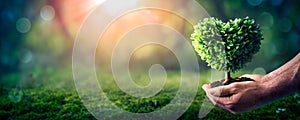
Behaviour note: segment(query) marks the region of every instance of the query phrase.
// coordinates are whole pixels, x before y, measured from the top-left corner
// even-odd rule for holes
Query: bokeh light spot
[[[282,18],[284,19],[281,19],[279,23],[282,23],[278,25],[280,25],[280,31],[285,32],[289,32],[291,29],[292,28],[292,24],[291,20],[287,18]]]
[[[31,23],[29,19],[24,17],[19,19],[18,19],[16,23],[16,29],[21,33],[27,33],[31,28]]]
[[[247,0],[248,3],[253,6],[257,6],[261,4],[262,2],[262,0]]]
[[[269,54],[273,55],[277,55],[278,53],[278,51],[276,45],[273,43],[269,43],[269,45],[266,50],[267,51],[269,51]]]
[[[46,21],[50,21],[53,20],[53,19],[55,15],[55,11],[53,7],[49,5],[45,5],[45,6],[41,8],[40,15],[42,19]]]
[[[274,23],[274,19],[272,15],[273,14],[271,14],[268,12],[264,12],[260,15],[259,20],[261,25],[263,29],[272,27]]]
[[[266,73],[265,69],[261,67],[258,67],[253,70],[253,74],[265,75]]]
[[[8,96],[11,102],[16,103],[21,101],[23,96],[23,92],[20,90],[15,88],[10,91],[9,92]]]
[[[264,39],[262,42],[264,43],[264,42],[268,43],[272,41],[274,35],[273,34],[271,29],[267,28],[263,29],[262,31]]]
[[[21,61],[24,63],[28,63],[32,61],[33,57],[33,56],[32,52],[28,50],[24,50],[23,52],[22,50],[21,57]]]
[[[274,41],[273,43],[271,38],[268,42],[264,43],[262,47],[262,51],[264,55],[265,58],[271,58],[279,54],[279,51],[277,47],[274,43]]]

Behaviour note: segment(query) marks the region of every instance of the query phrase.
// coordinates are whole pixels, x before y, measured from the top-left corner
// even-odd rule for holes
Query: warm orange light
[[[104,57],[105,58],[109,61],[111,60],[109,60],[112,56],[114,47],[117,45],[120,40],[122,40],[125,35],[132,30],[143,25],[156,24],[161,24],[167,26],[168,26],[181,33],[186,29],[187,23],[185,20],[175,14],[170,12],[157,9],[145,9],[143,10],[135,11],[131,13],[122,16],[116,19],[108,28],[102,36],[98,45],[96,56],[101,55],[101,59],[102,61]],[[135,59],[145,59],[145,57],[154,56],[160,57],[159,56],[158,54],[164,54],[162,49],[162,47],[153,46],[149,45],[151,46],[143,46],[146,48],[140,48],[141,51],[134,54]],[[175,38],[174,36],[150,36],[146,33],[140,33],[142,34],[137,34],[137,39],[143,37],[149,37],[154,39],[161,38],[166,38],[163,40],[169,41],[168,43],[172,46],[176,47],[175,46],[180,43],[175,42]],[[125,47],[130,47],[131,44],[137,40],[132,40],[127,42],[126,41],[127,45],[121,45]],[[157,31],[152,31],[150,32],[155,32],[159,35],[163,31],[159,28],[157,28]],[[159,53],[156,51],[160,51]]]
[[[110,58],[112,53],[113,48],[122,37],[128,32],[134,28],[141,25],[150,24],[162,24],[170,27],[182,33],[185,32],[186,26],[188,25],[186,21],[180,17],[175,14],[170,12],[157,9],[144,9],[142,10],[134,11],[125,15],[121,16],[114,21],[105,32],[102,37],[98,47],[97,52],[103,56]],[[55,10],[56,14],[55,19],[59,26],[63,29],[65,36],[69,36],[72,42],[75,38],[76,34],[79,30],[82,23],[83,25],[84,20],[89,14],[91,12],[106,0],[52,0],[48,3],[53,6]],[[185,3],[179,4],[174,4],[168,3],[161,1],[157,1],[156,0],[157,4],[162,4],[166,5],[170,7],[176,7],[180,8]],[[141,54],[142,56],[137,55],[137,57],[148,56],[154,52],[148,51],[154,49],[144,49],[148,52]],[[113,10],[104,7],[103,9],[106,13],[106,15],[110,15]],[[165,39],[177,39],[169,36]],[[179,43],[174,43],[171,42],[169,43],[175,46]],[[105,17],[105,15],[99,15],[99,17]],[[86,36],[87,41],[88,43],[89,36]],[[94,22],[95,28],[98,23]],[[138,2],[134,4],[139,4]],[[96,22],[101,22],[100,20]],[[158,30],[157,32],[162,32]],[[99,32],[98,30],[94,32]],[[145,36],[147,35],[145,32]]]

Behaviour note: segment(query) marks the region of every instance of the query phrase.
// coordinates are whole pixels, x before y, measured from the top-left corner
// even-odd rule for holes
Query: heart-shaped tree
[[[226,71],[225,80],[223,83],[224,85],[229,84],[236,81],[236,80],[230,77],[230,72],[235,72],[243,67],[244,67],[245,63],[250,62],[254,54],[258,52],[260,48],[261,40],[263,40],[262,34],[259,25],[255,23],[254,19],[249,19],[249,17],[241,18],[237,18],[233,20],[229,20],[227,23],[223,23],[223,22],[215,18],[211,17],[212,18],[206,18],[198,23],[198,24],[194,26],[194,33],[191,34],[192,44],[202,60],[205,60],[208,64],[212,68],[222,71]]]

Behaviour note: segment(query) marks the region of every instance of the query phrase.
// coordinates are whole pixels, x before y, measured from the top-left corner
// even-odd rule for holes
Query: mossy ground
[[[66,77],[72,74],[70,73],[63,74],[59,71],[54,71],[44,74],[39,74],[37,78],[41,80],[30,87],[21,89],[13,87],[2,81],[0,89],[0,118],[3,119],[74,119],[95,119],[85,107],[82,102],[77,93],[71,77]],[[141,112],[143,113],[158,110],[170,102],[176,94],[178,86],[177,84],[179,76],[178,72],[174,71],[172,72],[168,72],[168,77],[171,80],[166,83],[171,85],[166,85],[162,91],[154,97],[148,98],[135,98],[122,92],[109,82],[104,83],[104,90],[111,101],[116,105],[126,110],[133,112]],[[300,114],[299,107],[300,109],[299,94],[296,93],[255,110],[246,113],[235,115],[215,107],[214,107],[204,119],[279,119],[300,119]],[[198,113],[205,95],[205,94],[199,86],[197,95],[189,109],[179,119],[198,119]],[[145,76],[133,76],[140,80]],[[202,79],[205,79],[206,75],[202,75]],[[115,113],[108,113],[113,116]],[[200,82],[200,86],[205,82]]]

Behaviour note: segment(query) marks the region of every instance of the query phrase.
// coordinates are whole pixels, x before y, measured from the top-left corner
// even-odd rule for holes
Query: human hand
[[[284,65],[270,73],[264,76],[260,75],[245,75],[241,77],[247,77],[253,79],[254,81],[235,82],[228,85],[221,86],[213,88],[209,84],[205,84],[201,87],[205,90],[207,96],[213,104],[223,109],[235,114],[249,111],[256,108],[260,106],[288,95],[297,91],[300,87],[300,52],[291,60]]]
[[[245,75],[241,77],[245,77],[253,79],[255,81],[235,82],[228,85],[211,88],[211,86],[207,84],[203,85],[202,87],[205,91],[208,97],[213,104],[223,109],[235,114],[248,111],[256,108],[268,102],[269,99],[264,98],[267,97],[273,97],[269,95],[268,95],[266,91],[268,91],[268,87],[265,87],[265,77],[260,75]]]

